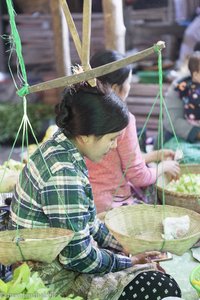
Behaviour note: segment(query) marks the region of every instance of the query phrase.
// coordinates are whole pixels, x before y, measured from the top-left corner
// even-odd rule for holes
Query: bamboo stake
[[[92,1],[90,0],[84,0],[83,11],[83,19],[82,38],[82,53],[81,60],[82,66],[84,71],[90,70],[91,68],[89,61],[90,59],[90,49],[91,29],[91,21],[92,5]],[[91,86],[95,86],[96,84],[96,83],[95,79],[94,79],[87,80]]]
[[[82,38],[82,51],[81,62],[84,70],[87,70],[89,65],[90,53],[90,45],[91,27],[91,17],[92,1],[90,0],[84,0],[83,11],[83,19]]]
[[[123,0],[102,0],[103,13],[104,19],[104,25],[105,43],[106,49],[112,49],[117,51],[121,53],[125,53],[125,35],[126,29],[124,24],[123,7]]]
[[[110,73],[119,69],[134,62],[138,61],[156,52],[165,48],[165,44],[162,40],[158,42],[153,46],[128,57],[122,59],[102,66],[86,71],[82,73],[72,75],[67,77],[67,76],[59,78],[31,86],[28,89],[30,94],[31,93],[32,93],[59,87],[69,86],[76,83],[83,81],[87,81],[94,78]]]
[[[66,0],[60,0],[60,4],[62,8],[64,14],[71,34],[76,48],[78,54],[81,61],[82,52],[81,45],[81,43],[80,38],[75,25],[72,17]]]

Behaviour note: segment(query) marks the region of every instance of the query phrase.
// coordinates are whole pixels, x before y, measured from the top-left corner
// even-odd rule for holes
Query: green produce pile
[[[73,297],[73,295],[69,295],[68,297],[63,297],[54,295],[54,292],[45,286],[42,280],[39,276],[37,272],[31,273],[29,266],[24,262],[21,266],[15,269],[12,280],[6,283],[0,279],[0,300],[12,300],[21,299],[26,300],[24,299],[31,300],[68,300],[72,299],[77,300],[83,300],[83,297]]]
[[[11,159],[9,160],[4,162],[3,165],[0,165],[0,193],[8,193],[13,191],[14,189],[15,184],[16,184],[19,177],[20,171],[23,169],[24,165],[23,163]]]
[[[189,174],[184,174],[177,180],[172,180],[166,187],[167,190],[175,192],[193,195],[200,195],[200,174],[187,173]]]
[[[14,171],[21,171],[23,169],[24,165],[24,164],[20,162],[13,159],[9,159],[9,160],[4,162],[3,165],[0,165],[0,170],[7,168]]]
[[[13,144],[21,122],[23,115],[23,106],[21,102],[18,103],[0,104],[0,133],[1,131],[0,138],[0,144],[4,145],[7,144]],[[35,134],[38,140],[41,139],[50,121],[50,120],[54,119],[55,114],[54,113],[54,106],[41,103],[28,103],[27,106],[28,116],[33,128]],[[23,134],[23,130],[21,130],[18,137],[17,142],[18,145],[21,145],[22,141]],[[28,138],[29,143],[35,142],[29,127],[28,129],[29,135],[29,140]]]

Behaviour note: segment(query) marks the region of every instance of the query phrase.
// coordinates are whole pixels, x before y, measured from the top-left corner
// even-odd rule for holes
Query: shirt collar
[[[65,136],[63,132],[59,129],[54,135],[53,137],[57,143],[61,146],[68,152],[72,155],[74,159],[74,163],[77,163],[80,168],[87,174],[87,169],[86,164],[84,160],[84,158],[80,153],[75,145]]]

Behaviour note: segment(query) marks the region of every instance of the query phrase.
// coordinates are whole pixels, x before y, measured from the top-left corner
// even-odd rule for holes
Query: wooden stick
[[[81,60],[82,66],[84,71],[90,70],[91,68],[89,61],[90,59],[90,49],[91,29],[91,21],[92,5],[92,1],[90,0],[84,0],[83,11],[83,21],[82,26],[83,24],[82,33],[82,53]],[[88,82],[91,86],[95,86],[96,85],[96,81],[95,79],[92,79],[88,80]]]
[[[29,93],[32,93],[59,87],[69,86],[76,83],[83,81],[87,81],[94,78],[110,73],[119,69],[134,62],[138,61],[152,54],[156,51],[165,48],[165,43],[161,41],[158,42],[158,43],[153,46],[128,57],[122,59],[102,66],[89,70],[79,74],[75,74],[67,77],[67,76],[59,78],[42,83],[35,85],[29,87]]]
[[[60,0],[60,4],[63,10],[64,16],[65,14],[66,21],[68,25],[69,29],[73,39],[76,49],[80,59],[81,60],[82,51],[81,50],[81,43],[80,38],[75,25],[72,17],[66,0]]]
[[[81,62],[84,70],[87,70],[89,65],[90,53],[90,46],[91,28],[91,17],[92,1],[90,0],[84,0],[83,11],[83,21],[82,26],[83,24],[82,31],[82,51]]]
[[[62,29],[62,25],[60,15],[60,6],[58,1],[52,0],[50,2],[50,6],[52,18],[52,23],[54,38],[54,44],[53,42],[54,48],[55,57],[54,59],[56,67],[56,73],[58,77],[66,75],[65,71],[64,70],[64,64],[63,51],[60,49],[63,49],[63,44]]]

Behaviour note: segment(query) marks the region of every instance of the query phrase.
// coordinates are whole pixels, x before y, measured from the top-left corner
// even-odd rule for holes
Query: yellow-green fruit
[[[14,189],[15,184],[16,184],[19,177],[19,172],[11,170],[7,169],[9,168],[3,169],[4,168],[0,169],[0,193],[5,193],[12,192]]]

